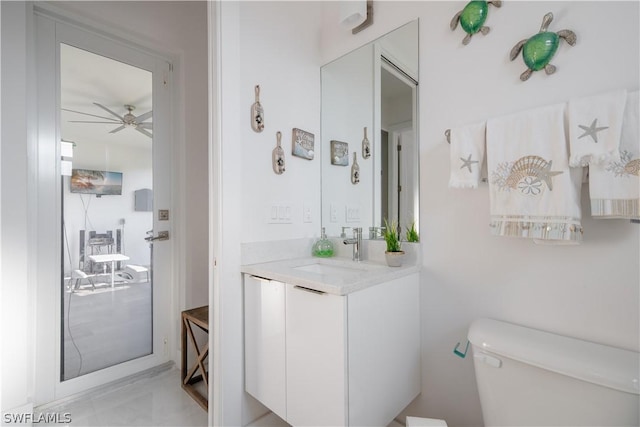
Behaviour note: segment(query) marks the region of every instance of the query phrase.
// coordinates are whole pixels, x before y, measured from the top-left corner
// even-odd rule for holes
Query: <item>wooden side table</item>
[[[191,397],[198,402],[203,409],[208,410],[208,401],[207,397],[199,392],[194,385],[200,381],[204,381],[205,386],[208,388],[208,373],[204,362],[208,355],[208,342],[200,349],[194,335],[192,327],[195,325],[208,334],[209,330],[208,319],[209,306],[204,306],[188,310],[182,311],[181,333],[182,349],[182,360],[181,367],[182,387]],[[187,335],[195,352],[196,360],[191,367],[187,371]],[[199,369],[200,374],[196,375]]]

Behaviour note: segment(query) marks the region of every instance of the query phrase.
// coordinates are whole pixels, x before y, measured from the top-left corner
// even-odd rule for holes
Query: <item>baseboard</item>
[[[62,407],[78,401],[103,395],[109,392],[126,385],[134,383],[143,379],[153,377],[161,373],[169,370],[175,367],[173,360],[134,374],[85,391],[71,395],[62,399],[56,400],[39,406],[35,408],[36,413],[50,412],[54,409]]]
[[[3,427],[5,425],[26,426],[33,426],[34,415],[34,408],[33,403],[27,403],[27,404],[12,408],[8,410],[2,412],[2,419],[0,423]]]

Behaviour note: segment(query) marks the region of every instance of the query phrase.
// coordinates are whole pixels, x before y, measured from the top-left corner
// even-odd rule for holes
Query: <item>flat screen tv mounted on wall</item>
[[[122,195],[122,172],[101,171],[82,169],[73,169],[70,184],[70,193],[94,194],[98,196],[107,195]]]

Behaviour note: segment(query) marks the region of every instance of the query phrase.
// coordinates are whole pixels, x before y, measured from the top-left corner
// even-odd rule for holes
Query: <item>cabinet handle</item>
[[[304,287],[296,285],[294,285],[294,288],[308,292],[317,294],[322,295],[326,294],[326,292],[309,288]]]
[[[270,279],[258,276],[252,275],[250,275],[250,277],[257,280],[258,281],[265,282],[269,282],[272,280]]]

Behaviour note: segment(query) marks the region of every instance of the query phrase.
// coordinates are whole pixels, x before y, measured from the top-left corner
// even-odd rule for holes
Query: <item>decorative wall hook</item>
[[[556,33],[546,31],[553,19],[553,15],[550,11],[543,18],[542,24],[539,32],[528,39],[524,39],[517,43],[512,49],[510,53],[511,62],[515,59],[522,49],[523,59],[528,69],[520,75],[520,81],[527,81],[533,72],[544,69],[547,75],[553,74],[556,70],[556,67],[550,63],[557,50],[561,38],[565,40],[570,46],[574,46],[577,40],[576,34],[572,31],[567,29],[559,31]]]
[[[256,132],[262,132],[264,128],[264,111],[259,101],[260,90],[260,86],[256,84],[255,89],[255,101],[251,108],[251,125],[252,129]]]
[[[470,1],[464,8],[455,15],[450,23],[450,28],[452,31],[456,29],[459,21],[464,31],[467,33],[462,42],[465,46],[469,43],[473,35],[479,32],[486,36],[490,31],[490,27],[484,25],[488,15],[489,5],[492,5],[499,8],[502,4],[502,1],[497,0],[493,1]]]
[[[459,346],[460,346],[460,342],[457,343],[453,351],[454,354],[462,358],[465,358],[468,351],[469,346],[469,342],[467,339],[467,341],[464,353],[458,350]]]
[[[275,173],[279,175],[285,171],[285,155],[284,151],[281,146],[281,133],[279,130],[276,134],[277,140],[277,145],[272,152],[272,166]]]

